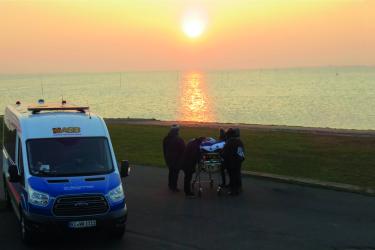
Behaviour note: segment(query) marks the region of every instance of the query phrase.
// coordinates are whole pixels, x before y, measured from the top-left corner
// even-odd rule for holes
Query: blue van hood
[[[65,195],[92,194],[101,194],[105,195],[111,190],[121,184],[121,180],[119,174],[115,172],[105,175],[88,176],[68,177],[41,177],[33,176],[28,179],[28,182],[31,188],[37,191],[45,193],[52,197],[55,197]]]

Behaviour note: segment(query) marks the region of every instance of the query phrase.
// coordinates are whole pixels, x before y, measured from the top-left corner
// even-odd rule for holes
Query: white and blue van
[[[5,110],[3,129],[3,164],[2,173],[5,195],[8,206],[13,208],[19,220],[22,239],[26,242],[32,241],[40,233],[52,229],[72,231],[78,231],[88,229],[103,229],[110,232],[113,236],[121,238],[125,231],[127,216],[127,208],[121,178],[128,175],[129,167],[127,161],[122,161],[119,169],[105,122],[98,116],[90,113],[88,107],[70,104],[65,101],[55,104],[46,104],[42,99],[37,104],[25,106],[18,102],[14,105],[7,106]]]

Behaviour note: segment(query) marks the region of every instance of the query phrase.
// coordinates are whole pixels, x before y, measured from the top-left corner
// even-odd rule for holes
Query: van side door
[[[25,192],[25,180],[24,167],[22,151],[22,143],[20,139],[17,134],[17,138],[15,146],[16,150],[15,155],[15,160],[14,160],[18,170],[19,178],[17,182],[9,182],[8,180],[8,188],[10,196],[11,199],[15,206],[15,211],[17,216],[19,217],[18,211],[18,207],[26,208],[25,207],[25,199],[23,199],[23,196]]]
[[[5,178],[6,185],[11,201],[14,205],[18,206],[20,199],[20,182],[10,182],[8,173],[10,165],[17,165],[18,161],[17,159],[18,157],[18,141],[17,131],[15,128],[11,128],[5,123],[3,129],[4,130],[3,147],[3,155],[4,159],[3,163],[4,163],[3,169]],[[19,168],[17,173],[20,173]]]

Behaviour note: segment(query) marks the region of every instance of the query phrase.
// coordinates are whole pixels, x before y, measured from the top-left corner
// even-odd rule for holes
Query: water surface
[[[126,72],[86,74],[14,75],[0,75],[0,112],[3,113],[5,105],[20,100],[26,103],[34,102],[43,96],[46,101],[56,101],[65,99],[84,104],[89,104],[93,111],[105,117],[154,118],[164,120],[174,120],[234,122],[257,124],[266,124],[361,129],[375,129],[375,68],[367,67],[345,67],[341,68],[321,68],[266,70],[220,71],[210,72]]]

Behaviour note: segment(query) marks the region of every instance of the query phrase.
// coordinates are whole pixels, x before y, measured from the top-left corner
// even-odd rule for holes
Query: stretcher
[[[221,176],[221,170],[223,161],[221,156],[221,152],[225,144],[225,141],[217,141],[211,138],[209,138],[202,142],[200,149],[200,155],[201,155],[199,163],[198,163],[194,178],[192,182],[192,190],[197,189],[198,196],[201,197],[203,192],[202,183],[209,183],[210,189],[214,188],[214,177],[216,174],[218,183],[220,182]],[[218,184],[216,190],[218,195],[221,195],[222,191],[222,187]]]

